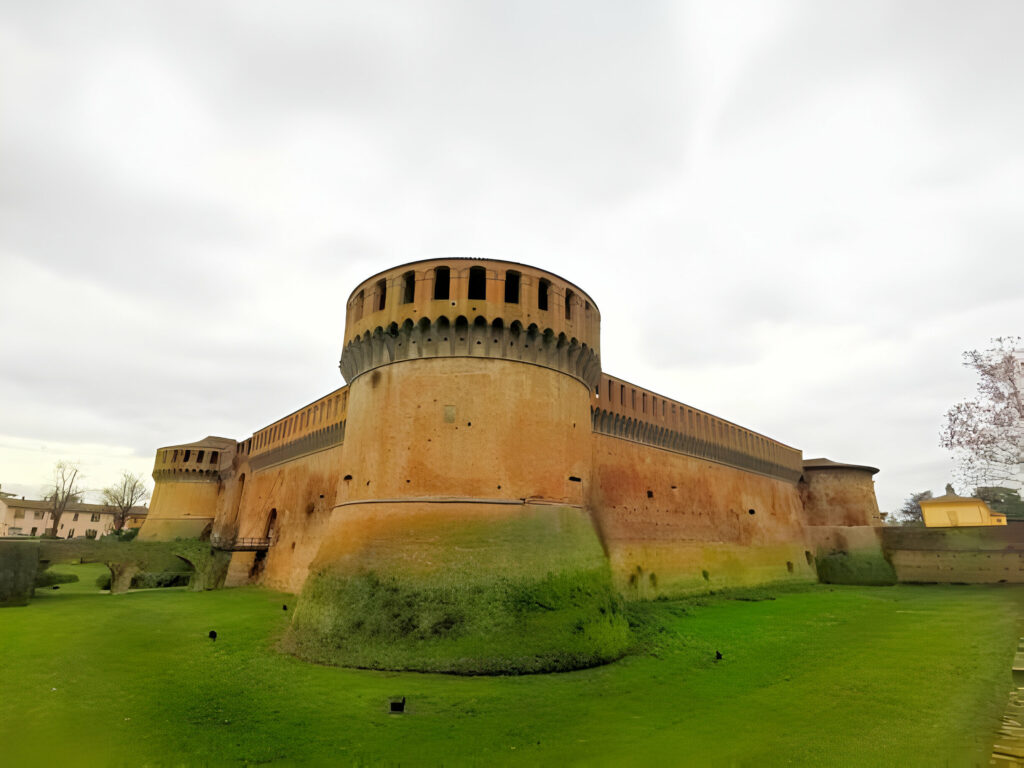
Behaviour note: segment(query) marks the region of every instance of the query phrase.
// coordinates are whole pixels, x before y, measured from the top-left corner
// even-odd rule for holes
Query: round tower
[[[554,274],[510,261],[446,259],[415,262],[377,274],[357,286],[348,301],[341,371],[350,386],[344,463],[331,532],[323,540],[294,619],[290,640],[302,656],[361,666],[481,672],[507,672],[570,668],[609,660],[624,651],[627,631],[611,588],[607,562],[584,502],[591,471],[590,393],[599,380],[599,311],[586,292]]]
[[[177,538],[193,538],[208,534],[216,515],[218,502],[222,487],[222,472],[230,466],[235,452],[235,441],[227,438],[209,436],[202,440],[158,449],[154,465],[153,478],[155,483],[149,513],[138,535],[139,540],[173,540]]]

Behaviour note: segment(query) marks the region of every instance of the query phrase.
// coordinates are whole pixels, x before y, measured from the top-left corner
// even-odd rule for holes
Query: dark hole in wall
[[[415,292],[415,272],[410,271],[403,274],[403,298],[402,303],[408,304],[414,302]]]
[[[538,309],[543,310],[548,310],[548,300],[550,281],[543,279],[539,282],[538,291]]]
[[[343,480],[348,481],[352,480],[352,475],[348,474],[344,476]]]
[[[649,490],[647,490],[647,498],[653,498],[653,491]]]
[[[387,292],[387,282],[384,278],[377,282],[377,295],[378,301],[377,310],[379,311],[385,309]]]
[[[504,301],[507,303],[519,303],[520,285],[520,272],[511,270],[506,272],[505,285],[505,292]]]
[[[753,509],[749,509],[748,512],[749,515],[755,515],[756,513],[757,512]]]
[[[577,483],[581,482],[581,478],[575,476],[571,476],[567,479],[572,482],[577,482]]]
[[[787,560],[786,564],[787,570],[790,574],[794,572],[794,566],[792,562]]]
[[[810,551],[805,551],[805,558],[808,565],[812,565],[814,560],[813,556]]]
[[[709,581],[710,577],[709,571],[705,569],[703,570],[702,571],[702,578],[707,582]]]
[[[437,267],[435,271],[434,296],[434,300],[449,300],[450,271],[448,267]]]
[[[469,277],[469,287],[468,298],[471,300],[486,300],[486,269],[483,267],[471,267]]]

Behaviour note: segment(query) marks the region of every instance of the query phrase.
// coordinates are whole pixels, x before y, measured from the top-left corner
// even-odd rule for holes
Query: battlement
[[[230,466],[236,443],[232,439],[210,436],[202,440],[191,443],[171,446],[158,449],[154,466],[153,477],[156,481],[171,479],[201,481],[217,481],[222,468]]]
[[[703,411],[608,375],[602,375],[600,384],[594,387],[592,394],[591,415],[595,432],[646,444],[795,482],[801,477],[803,452]]]
[[[485,260],[444,259],[415,262],[381,272],[360,284],[350,296],[347,308],[345,344],[340,367],[348,383],[367,370],[398,360],[440,356],[497,357],[524,361],[567,372],[591,386],[599,371],[600,315],[595,302],[580,288],[549,272],[513,262]]]
[[[251,438],[243,443],[243,453],[250,456],[250,465],[256,469],[339,444],[343,441],[348,407],[348,386],[343,386],[255,432]]]

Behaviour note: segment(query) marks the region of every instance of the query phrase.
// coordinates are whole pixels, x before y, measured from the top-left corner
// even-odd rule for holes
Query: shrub
[[[188,586],[191,578],[191,573],[181,572],[142,572],[135,575],[131,580],[130,589],[143,589]]]
[[[79,577],[75,574],[61,573],[48,570],[44,570],[36,575],[34,584],[35,588],[43,588],[58,584],[79,582]]]

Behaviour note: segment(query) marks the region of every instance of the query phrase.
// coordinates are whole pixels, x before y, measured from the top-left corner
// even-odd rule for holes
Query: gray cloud
[[[173,3],[21,3],[7,6],[0,32],[0,85],[5,93],[0,184],[0,357],[0,464],[4,485],[38,483],[59,452],[87,444],[97,483],[129,455],[144,468],[157,446],[217,432],[239,438],[342,383],[337,371],[347,295],[359,280],[394,263],[434,256],[496,257],[542,265],[579,283],[601,305],[605,369],[819,454],[878,465],[882,508],[923,487],[942,488],[951,465],[935,439],[943,410],[974,387],[959,365],[959,351],[1021,329],[1024,230],[1019,223],[1024,113],[1016,96],[1024,65],[1017,39],[1024,7],[1007,3],[724,3],[416,4],[217,2],[194,7]]]

